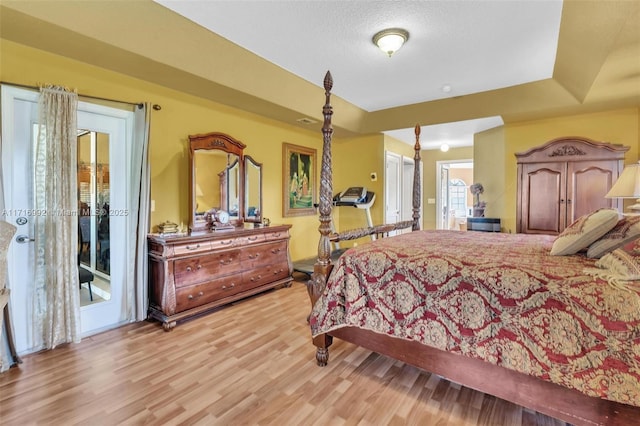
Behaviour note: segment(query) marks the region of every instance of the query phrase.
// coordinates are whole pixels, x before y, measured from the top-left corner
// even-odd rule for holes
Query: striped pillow
[[[570,225],[557,237],[552,246],[550,255],[571,255],[589,247],[594,242],[611,230],[618,222],[619,218],[619,214],[617,210],[613,209],[599,209],[589,214],[581,217]]]
[[[623,246],[628,243],[639,238],[640,236],[640,216],[633,216],[627,217],[625,216],[609,231],[603,236],[589,246],[587,253],[587,257],[594,258],[599,258],[612,251]]]

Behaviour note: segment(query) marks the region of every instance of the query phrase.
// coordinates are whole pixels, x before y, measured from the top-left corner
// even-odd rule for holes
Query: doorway
[[[466,230],[466,226],[467,218],[472,216],[473,202],[473,198],[468,187],[473,183],[473,160],[465,159],[463,160],[437,161],[436,164],[437,173],[436,178],[436,184],[439,189],[436,195],[437,229],[454,230]]]
[[[385,155],[385,223],[393,223],[413,219],[413,194],[414,162],[413,158],[403,156],[387,151]],[[420,167],[420,182],[422,182],[423,167]],[[411,232],[411,228],[407,228],[398,232]],[[420,218],[422,218],[422,203],[420,203]],[[420,197],[420,201],[422,198],[422,185],[420,185],[421,192]]]
[[[79,179],[79,200],[87,199],[90,203],[86,212],[71,212],[81,218],[80,213],[88,214],[89,249],[80,260],[98,278],[108,279],[108,297],[101,299],[99,303],[87,304],[81,307],[81,336],[85,337],[130,321],[128,308],[132,303],[126,276],[126,261],[129,249],[124,238],[128,229],[136,228],[128,215],[127,158],[128,147],[132,146],[134,113],[130,111],[79,101],[77,119],[80,137],[88,136],[96,140],[95,152],[91,154],[96,161],[89,166],[96,168],[89,176],[89,188],[85,192],[81,187],[83,182]],[[15,242],[11,245],[8,255],[8,273],[16,348],[19,354],[26,354],[41,349],[32,333],[32,321],[34,308],[32,289],[34,270],[33,222],[30,216],[33,211],[33,143],[37,136],[38,92],[2,84],[1,91],[2,133],[2,161],[6,220],[18,227],[16,235],[26,236],[21,245]],[[100,201],[104,201],[105,191],[105,175],[99,176],[97,169],[99,163],[105,164],[108,156],[108,210],[103,212],[97,208]],[[107,213],[109,220],[108,230],[99,235],[100,221]],[[99,154],[101,140],[108,140],[108,150]],[[99,238],[106,235],[108,242],[101,249]],[[102,179],[102,186],[97,185],[97,179]],[[78,174],[83,170],[79,163]],[[103,249],[108,246],[108,253]]]

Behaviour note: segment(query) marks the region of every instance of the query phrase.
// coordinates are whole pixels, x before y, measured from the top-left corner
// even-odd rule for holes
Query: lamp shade
[[[616,182],[605,196],[607,198],[640,198],[640,163],[637,163],[626,166]]]

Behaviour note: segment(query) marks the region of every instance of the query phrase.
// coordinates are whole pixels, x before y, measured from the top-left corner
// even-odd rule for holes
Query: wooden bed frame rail
[[[637,425],[640,421],[640,408],[589,396],[568,388],[480,360],[440,350],[415,342],[352,327],[346,327],[313,338],[313,343],[316,347],[316,360],[319,366],[327,365],[330,347],[334,336],[340,339],[444,377],[462,385],[509,401],[576,425]],[[320,236],[317,261],[307,286],[312,307],[322,294],[333,266],[330,257],[332,242],[355,239],[370,235],[385,235],[392,231],[411,227],[414,231],[419,229],[420,189],[420,128],[416,124],[415,160],[413,194],[413,220],[389,225],[382,225],[337,233],[331,233],[332,183],[331,160],[331,142],[333,130],[331,120],[333,113],[330,98],[333,82],[331,74],[327,72],[324,82],[326,100],[323,109],[324,121],[322,129],[323,137],[323,150],[320,183],[319,228]]]
[[[404,221],[391,224],[387,224],[370,227],[359,228],[331,234],[329,238],[332,243],[343,241],[352,240],[372,235],[379,237],[383,237],[394,231],[410,228],[413,228],[414,220],[409,221]]]

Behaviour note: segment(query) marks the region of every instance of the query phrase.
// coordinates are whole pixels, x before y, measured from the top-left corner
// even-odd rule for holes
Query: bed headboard
[[[333,109],[331,105],[331,91],[333,84],[333,79],[329,70],[324,77],[325,103],[323,107],[323,115],[324,119],[322,128],[323,140],[323,146],[320,177],[319,214],[320,225],[319,229],[320,237],[318,247],[318,255],[311,278],[308,282],[308,289],[313,305],[320,295],[332,268],[331,261],[331,243],[341,241],[355,239],[370,235],[384,235],[390,232],[410,228],[415,231],[420,229],[420,201],[421,196],[420,173],[420,126],[416,123],[415,130],[416,141],[414,147],[414,174],[412,198],[412,205],[413,211],[412,220],[351,230],[339,233],[331,233],[333,195],[332,176],[332,156],[331,147],[333,130],[332,123]]]

